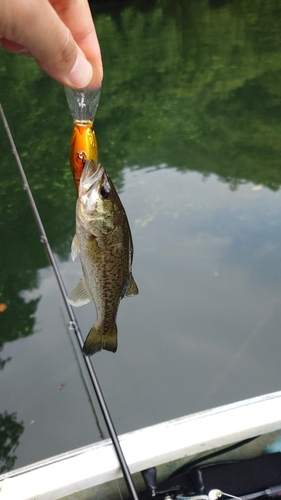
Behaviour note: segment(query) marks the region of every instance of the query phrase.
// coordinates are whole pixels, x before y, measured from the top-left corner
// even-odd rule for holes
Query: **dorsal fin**
[[[124,297],[127,297],[136,295],[139,293],[138,288],[132,275],[131,275],[129,280],[128,285],[124,294]]]

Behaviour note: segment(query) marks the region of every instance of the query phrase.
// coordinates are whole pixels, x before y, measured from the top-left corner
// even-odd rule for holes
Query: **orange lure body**
[[[76,189],[78,194],[80,180],[83,170],[86,161],[92,160],[97,164],[98,154],[98,147],[94,130],[92,128],[93,122],[89,121],[83,121],[79,122],[74,122],[74,127],[71,138],[70,143],[70,163],[73,177]]]

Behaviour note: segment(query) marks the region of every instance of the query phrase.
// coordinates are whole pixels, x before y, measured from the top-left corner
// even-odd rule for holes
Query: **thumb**
[[[41,68],[50,76],[64,85],[74,88],[82,88],[87,86],[91,81],[91,87],[100,87],[102,77],[98,61],[89,62],[75,41],[70,31],[61,20],[56,12],[47,0],[41,0],[38,5],[38,0],[32,0],[25,2],[18,0],[13,1],[13,10],[9,6],[10,2],[4,0],[1,10],[0,31],[2,37],[1,42],[3,47],[12,52],[19,52],[26,53],[34,57]]]

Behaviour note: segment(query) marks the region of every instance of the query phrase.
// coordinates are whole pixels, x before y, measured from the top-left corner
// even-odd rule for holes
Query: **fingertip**
[[[102,86],[103,74],[103,69],[102,65],[93,64],[93,75],[91,80],[87,86],[86,87],[86,88],[91,89],[97,89],[101,87]]]
[[[93,69],[91,65],[86,58],[79,54],[78,53],[75,62],[68,76],[69,81],[71,86],[78,88],[83,88],[87,87],[92,80],[93,76]]]

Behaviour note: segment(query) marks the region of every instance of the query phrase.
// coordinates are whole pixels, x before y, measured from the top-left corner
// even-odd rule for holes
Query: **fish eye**
[[[100,189],[100,195],[101,195],[103,199],[108,199],[110,195],[111,190],[109,185],[102,185]]]

